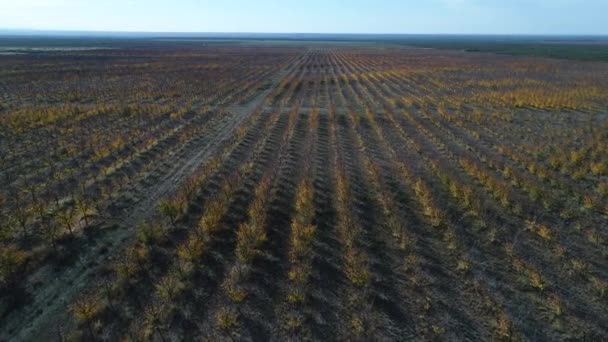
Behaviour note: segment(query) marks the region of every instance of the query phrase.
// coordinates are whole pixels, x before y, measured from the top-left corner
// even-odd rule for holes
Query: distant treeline
[[[296,43],[311,42],[348,42],[358,44],[404,45],[444,49],[461,50],[471,52],[486,52],[519,56],[531,56],[588,61],[608,61],[608,36],[572,36],[512,35],[447,35],[425,34],[320,34],[298,33],[271,34],[265,33],[146,33],[47,31],[20,31],[0,30],[0,47],[74,47],[91,46],[108,48],[149,47],[153,44],[157,48],[196,46],[203,42],[207,44],[223,44],[233,42],[249,43],[256,42],[292,42]]]

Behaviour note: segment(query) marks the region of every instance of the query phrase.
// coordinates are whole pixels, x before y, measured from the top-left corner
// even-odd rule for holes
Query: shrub
[[[423,209],[425,215],[429,220],[433,227],[438,227],[442,225],[445,221],[445,215],[437,206],[433,199],[432,194],[430,190],[426,184],[419,178],[414,187],[415,192],[418,197]]]
[[[302,224],[295,219],[292,223],[292,230],[290,242],[290,252],[289,256],[291,261],[295,263],[302,259],[304,259],[310,254],[313,240],[316,228],[316,226],[312,225],[306,225]]]
[[[469,271],[471,266],[470,267],[470,263],[465,260],[458,260],[456,268],[457,271],[465,273]]]
[[[227,207],[225,203],[229,198],[225,197],[223,199],[217,198],[208,205],[204,214],[199,221],[198,228],[199,234],[212,234],[216,232],[220,229],[220,223]]]
[[[285,327],[288,331],[295,332],[301,329],[304,323],[304,318],[301,313],[297,312],[290,312],[285,316],[287,316],[285,320]]]
[[[543,278],[542,277],[538,272],[531,270],[529,273],[529,277],[530,285],[535,288],[540,290],[541,292],[546,289],[547,285]]]
[[[169,273],[169,274],[161,278],[156,285],[156,290],[161,299],[166,302],[170,302],[174,301],[185,287],[183,283],[179,278],[177,274]]]
[[[299,304],[304,302],[306,298],[306,292],[304,288],[302,287],[297,286],[293,286],[288,289],[288,294],[287,299],[289,303],[294,304]]]
[[[563,313],[563,305],[561,300],[557,295],[553,294],[551,294],[547,299],[547,306],[552,310],[556,317],[557,316],[561,316]]]
[[[246,279],[247,279],[251,271],[248,265],[241,264],[236,263],[230,270],[227,276],[222,285],[222,287],[229,298],[235,303],[239,303],[245,300],[248,294],[247,290],[240,284]]]
[[[168,237],[166,229],[160,224],[156,223],[150,223],[148,224],[142,224],[138,226],[137,233],[138,240],[145,245],[155,245],[160,244],[166,241]]]
[[[547,225],[538,223],[533,221],[527,221],[527,229],[535,233],[539,236],[545,240],[551,240],[553,239],[553,235],[551,230]]]
[[[293,265],[288,273],[289,280],[297,284],[302,284],[306,282],[309,278],[311,276],[312,272],[310,264],[304,263],[298,263]]]
[[[500,314],[496,321],[496,332],[498,336],[499,337],[503,339],[510,340],[512,336],[513,327],[512,326],[511,320],[504,314]]]
[[[236,254],[239,261],[246,263],[250,263],[257,253],[257,249],[267,238],[266,234],[263,229],[254,225],[253,223],[240,223],[237,235],[237,241]]]
[[[205,245],[203,239],[195,235],[191,235],[185,242],[178,247],[177,253],[179,258],[184,261],[190,262],[194,262],[198,260],[203,254],[205,250]]]
[[[226,307],[221,307],[216,314],[216,323],[220,329],[226,331],[231,329],[237,326],[238,322],[239,315],[237,311],[232,308]]]
[[[4,288],[16,281],[18,275],[23,269],[28,259],[28,254],[25,252],[12,245],[4,246],[0,249],[0,288]]]
[[[143,334],[144,340],[154,340],[152,337],[157,333],[162,341],[166,341],[165,337],[163,336],[162,323],[167,317],[168,313],[163,302],[155,301],[146,306],[143,313],[143,330],[141,333]]]
[[[365,287],[369,283],[371,275],[367,269],[367,260],[364,255],[358,253],[352,248],[347,248],[346,254],[345,271],[347,276],[355,286],[361,287]]]
[[[608,297],[608,283],[605,281],[595,276],[591,276],[591,282],[594,289],[597,293],[599,297],[603,299],[604,298]]]

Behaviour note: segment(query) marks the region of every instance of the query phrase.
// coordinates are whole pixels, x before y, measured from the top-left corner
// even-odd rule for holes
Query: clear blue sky
[[[0,28],[66,30],[197,32],[240,32],[369,33],[443,33],[550,34],[608,34],[608,0],[378,0],[374,1],[352,0],[339,1],[325,0],[164,0],[0,0]]]

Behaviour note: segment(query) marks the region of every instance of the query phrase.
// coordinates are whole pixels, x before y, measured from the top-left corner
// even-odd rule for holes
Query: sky
[[[585,34],[608,35],[608,0],[361,0],[171,0],[0,0],[0,29],[11,29],[164,32],[249,32],[272,33],[333,33],[492,34]]]

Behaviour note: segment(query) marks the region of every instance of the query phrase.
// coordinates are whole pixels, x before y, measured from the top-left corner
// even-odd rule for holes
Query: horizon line
[[[211,35],[215,34],[224,35],[324,35],[351,35],[372,36],[376,35],[395,36],[521,36],[536,37],[559,36],[582,37],[608,37],[607,33],[485,33],[477,32],[473,33],[461,32],[443,32],[433,33],[429,32],[421,33],[385,32],[298,32],[274,32],[252,31],[173,31],[121,30],[103,30],[59,29],[14,28],[4,28],[0,27],[0,34],[7,32],[50,34],[66,33],[67,34],[135,34],[148,35],[155,34],[174,35],[178,34],[203,35]]]

